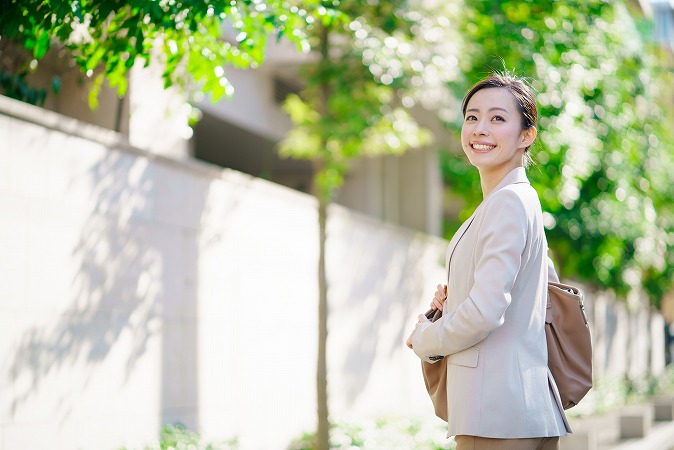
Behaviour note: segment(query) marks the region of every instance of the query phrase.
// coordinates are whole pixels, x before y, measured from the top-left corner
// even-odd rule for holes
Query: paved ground
[[[656,423],[653,427],[650,432],[645,438],[637,440],[626,440],[612,447],[606,447],[615,450],[670,450],[674,449],[674,422],[669,422],[667,423]]]
[[[575,434],[561,439],[561,450],[583,450],[587,448],[588,439],[597,443],[595,448],[591,444],[589,449],[604,450],[674,450],[674,422],[654,422],[645,438],[636,439],[620,439],[619,421],[620,410],[605,414],[580,418],[571,418],[570,422]]]

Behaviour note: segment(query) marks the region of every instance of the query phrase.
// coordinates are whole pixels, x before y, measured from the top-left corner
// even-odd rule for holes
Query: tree
[[[563,274],[621,294],[641,285],[656,306],[663,293],[671,288],[674,263],[674,212],[671,205],[671,174],[674,168],[671,126],[672,119],[659,104],[666,75],[660,72],[645,35],[648,23],[633,19],[624,3],[595,0],[585,2],[505,1],[482,0],[470,3],[460,27],[469,41],[462,64],[467,79],[456,85],[458,95],[493,68],[508,67],[530,78],[538,94],[541,117],[538,143],[533,150],[539,165],[530,169],[530,175],[542,201],[550,245]],[[474,172],[455,156],[447,156],[443,162],[447,183],[473,206],[479,202],[479,184]],[[457,121],[451,125],[457,129],[461,126]]]
[[[110,0],[9,0],[0,7],[0,41],[10,40],[32,52],[32,60],[23,61],[21,67],[14,67],[15,74],[25,78],[30,62],[34,67],[53,45],[67,48],[82,71],[94,80],[90,95],[90,103],[93,107],[104,78],[123,96],[127,89],[127,74],[139,59],[145,66],[150,65],[153,49],[158,49],[160,60],[164,67],[163,77],[166,87],[173,85],[186,87],[195,81],[201,90],[211,94],[214,101],[225,95],[232,95],[233,89],[226,77],[226,67],[230,65],[238,67],[255,67],[262,63],[268,36],[286,37],[295,42],[300,49],[307,52],[308,46],[305,33],[307,13],[288,2],[280,0],[262,1],[241,0],[221,1],[200,0],[158,1],[133,0],[126,2]],[[224,27],[231,27],[235,38],[230,40],[223,38]]]
[[[317,378],[318,424],[316,447],[321,450],[329,448],[329,433],[326,355],[328,304],[325,259],[326,226],[328,207],[341,186],[350,161],[357,158],[390,154],[399,155],[410,149],[428,144],[431,137],[429,132],[418,124],[408,109],[418,103],[432,108],[451,100],[446,85],[458,76],[457,57],[458,47],[438,38],[442,30],[451,24],[451,18],[460,11],[455,5],[424,1],[361,2],[353,0],[323,2],[323,8],[317,8],[317,26],[308,29],[311,46],[318,57],[304,68],[306,87],[300,95],[290,96],[284,105],[295,125],[279,148],[281,156],[312,160],[314,164],[314,191],[318,200],[319,246],[318,276],[319,282],[319,336]]]
[[[340,9],[323,9],[319,15],[320,22],[313,31],[314,47],[319,54],[317,65],[309,68],[306,79],[308,85],[301,96],[290,96],[285,105],[295,126],[280,147],[280,153],[285,156],[312,160],[314,164],[314,192],[318,200],[319,249],[318,273],[319,297],[317,377],[317,401],[318,427],[316,435],[316,449],[323,450],[329,449],[329,419],[327,389],[327,335],[328,307],[325,256],[327,209],[343,179],[349,161],[363,154],[376,155],[390,153],[400,153],[426,142],[427,134],[417,126],[408,113],[398,104],[393,80],[386,82],[376,78],[363,63],[362,50],[354,46],[355,32],[361,30],[371,31],[373,26],[380,30],[375,18],[388,21],[395,27],[398,20],[391,13],[395,2],[370,8],[370,12],[385,10],[383,15],[366,17],[353,15],[359,4],[343,2]]]

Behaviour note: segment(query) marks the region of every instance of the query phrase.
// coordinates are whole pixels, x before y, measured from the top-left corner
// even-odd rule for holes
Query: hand
[[[412,339],[417,329],[415,326],[415,328],[407,339],[406,342],[407,347],[411,349],[413,349]],[[428,318],[423,314],[418,315],[418,323],[426,322],[430,322]]]
[[[447,294],[447,285],[438,285],[432,301],[430,305],[432,309],[438,309],[442,312]]]

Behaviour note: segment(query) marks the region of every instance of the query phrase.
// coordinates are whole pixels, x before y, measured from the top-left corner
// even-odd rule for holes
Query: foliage
[[[382,2],[361,2],[353,0],[335,1],[317,11],[319,27],[308,26],[309,41],[314,52],[321,53],[322,32],[326,31],[328,56],[306,66],[303,73],[306,89],[298,96],[290,96],[284,105],[295,126],[279,148],[281,156],[318,161],[320,170],[316,175],[317,194],[331,199],[340,187],[351,160],[364,156],[399,155],[410,149],[430,144],[431,135],[409,112],[417,103],[446,115],[455,102],[447,86],[459,76],[459,61],[462,39],[459,31],[451,26],[462,12],[460,6],[453,2],[441,3],[425,0]],[[329,97],[324,106],[322,97]]]
[[[0,88],[5,96],[29,103],[35,105],[42,105],[46,99],[47,91],[42,88],[36,88],[29,85],[26,80],[26,74],[15,74],[5,71],[0,71]]]
[[[317,161],[319,169],[315,176],[316,194],[330,201],[343,182],[349,161],[361,156],[373,156],[387,154],[401,154],[408,150],[429,143],[430,133],[420,126],[401,102],[400,93],[409,77],[407,70],[395,56],[395,50],[412,37],[411,21],[405,16],[406,1],[365,3],[352,1],[333,2],[334,9],[326,8],[319,12],[321,27],[309,28],[311,47],[321,54],[320,62],[306,66],[302,75],[307,85],[301,95],[290,96],[284,105],[295,126],[280,145],[281,156]]]
[[[674,264],[674,211],[671,204],[671,174],[674,169],[674,157],[671,120],[659,103],[663,86],[672,82],[671,74],[658,72],[658,63],[646,41],[647,23],[631,17],[623,1],[592,0],[584,2],[510,1],[481,0],[471,3],[460,26],[467,38],[466,57],[460,62],[467,79],[455,85],[457,95],[462,95],[470,84],[485,76],[490,69],[511,68],[530,78],[537,91],[541,115],[538,144],[532,149],[539,164],[530,170],[530,177],[542,201],[550,245],[561,273],[622,294],[641,285],[656,305],[663,293],[671,287]],[[444,154],[443,171],[451,189],[466,198],[470,207],[462,212],[463,219],[482,198],[476,171],[468,169],[462,158]],[[451,124],[456,129],[461,128],[458,120]],[[456,229],[457,224],[451,224],[449,233]]]
[[[181,450],[185,449],[196,450],[234,450],[239,447],[235,439],[226,442],[218,443],[207,443],[202,440],[198,433],[191,431],[180,425],[164,425],[161,430],[160,437],[160,442],[156,442],[150,445],[142,447],[143,450]]]
[[[2,39],[0,36],[0,90],[5,96],[36,105],[42,105],[46,99],[47,93],[47,89],[35,87],[30,85],[27,80],[27,76],[34,70],[35,65],[32,60],[28,51],[11,43],[8,39]],[[60,78],[57,76],[53,76],[51,86],[52,92],[58,93],[60,86]]]
[[[414,419],[399,417],[392,417],[376,420],[361,420],[358,425],[351,423],[342,423],[332,426],[330,449],[346,450],[353,449],[370,449],[374,450],[387,449],[447,450],[456,448],[453,439],[447,439],[445,426],[440,421],[422,421]],[[290,444],[287,450],[313,450],[313,434],[305,433]]]
[[[174,85],[185,86],[193,80],[215,100],[234,91],[225,74],[225,66],[254,67],[262,63],[268,36],[287,37],[306,51],[307,42],[303,33],[308,15],[306,11],[284,0],[256,1],[163,0],[159,1],[133,0],[122,2],[111,0],[48,0],[10,0],[3,8],[0,18],[0,37],[14,41],[31,51],[35,62],[41,59],[55,42],[70,48],[77,64],[88,77],[95,76],[92,99],[106,77],[121,97],[127,90],[127,74],[139,58],[147,67],[153,58],[153,49],[164,66],[163,78],[166,86]]]

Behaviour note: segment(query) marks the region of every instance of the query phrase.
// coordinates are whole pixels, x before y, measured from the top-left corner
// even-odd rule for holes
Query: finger
[[[413,331],[412,334],[408,337],[406,341],[406,345],[411,349],[413,349],[412,338],[412,337],[414,333]]]

